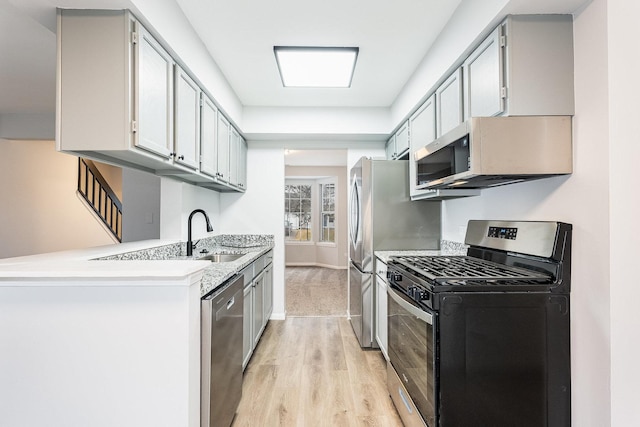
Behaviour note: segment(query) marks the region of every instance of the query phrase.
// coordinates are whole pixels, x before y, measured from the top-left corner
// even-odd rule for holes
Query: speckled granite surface
[[[186,242],[161,246],[99,258],[95,260],[162,260],[166,261],[177,260],[196,260],[200,257],[210,254],[225,253],[245,255],[234,261],[211,263],[205,269],[201,284],[201,292],[202,296],[217,288],[228,279],[252,263],[262,255],[266,253],[274,247],[274,235],[219,235],[198,240],[197,239],[193,257],[186,257]]]
[[[458,255],[466,255],[466,253],[468,246],[462,243],[443,240],[441,240],[441,250],[407,250],[385,251],[375,251],[375,256],[384,262],[387,263],[392,256],[435,256]]]

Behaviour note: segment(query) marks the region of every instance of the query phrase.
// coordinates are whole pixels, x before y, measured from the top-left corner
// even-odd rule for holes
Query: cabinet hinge
[[[506,87],[502,87],[501,90],[501,98],[506,99],[507,97],[507,89]]]
[[[203,107],[204,105],[204,100],[201,98],[200,97],[199,104],[200,102],[200,107]]]
[[[505,47],[506,45],[506,36],[502,35],[504,36],[500,36],[500,47]]]
[[[134,133],[138,132],[137,131],[137,121],[133,120],[131,123],[131,131]]]
[[[133,44],[137,44],[138,40],[138,33],[134,31],[134,32],[131,33],[131,43]]]

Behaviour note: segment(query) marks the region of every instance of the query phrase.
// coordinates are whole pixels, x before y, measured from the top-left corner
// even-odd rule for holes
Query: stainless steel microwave
[[[439,138],[415,152],[416,170],[416,189],[484,188],[541,178],[572,173],[572,129],[571,116],[516,116],[512,117],[475,117],[469,119]]]

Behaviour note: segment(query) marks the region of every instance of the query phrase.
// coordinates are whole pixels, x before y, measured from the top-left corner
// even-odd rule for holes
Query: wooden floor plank
[[[402,427],[401,422],[386,390],[386,367],[384,359],[378,350],[361,350],[347,318],[331,317],[291,317],[283,321],[270,321],[268,326],[244,374],[243,395],[232,427],[267,426],[300,427],[327,426],[342,426],[346,427],[369,426]]]

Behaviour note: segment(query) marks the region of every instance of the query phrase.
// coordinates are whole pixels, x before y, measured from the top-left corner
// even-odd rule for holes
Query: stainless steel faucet
[[[206,222],[206,226],[207,232],[212,232],[213,228],[210,222],[209,218],[204,210],[200,209],[194,209],[190,214],[188,220],[188,229],[187,252],[187,256],[193,256],[193,250],[194,246],[192,242],[192,220],[193,216],[197,213],[201,213],[204,215]]]

